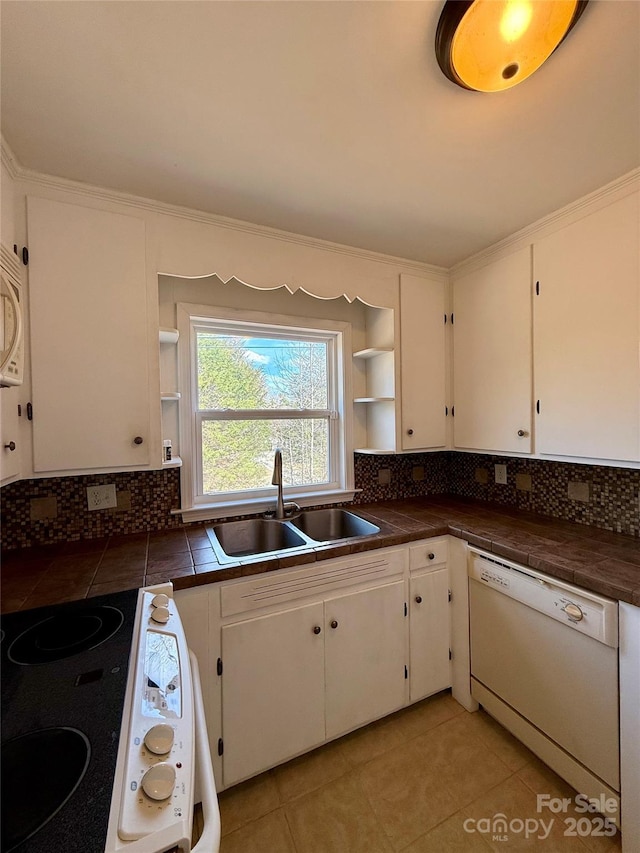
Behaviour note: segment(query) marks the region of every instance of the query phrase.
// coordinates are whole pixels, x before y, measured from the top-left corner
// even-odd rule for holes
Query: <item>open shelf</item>
[[[359,397],[354,399],[354,403],[366,403],[389,402],[393,402],[395,398],[393,397]]]
[[[175,456],[169,461],[161,463],[163,468],[176,468],[182,466],[182,460],[179,456]]]
[[[369,359],[387,353],[393,352],[393,347],[371,347],[369,348],[363,349],[353,353],[353,359]]]
[[[166,391],[161,393],[161,401],[177,401],[181,399],[181,393],[176,391]]]

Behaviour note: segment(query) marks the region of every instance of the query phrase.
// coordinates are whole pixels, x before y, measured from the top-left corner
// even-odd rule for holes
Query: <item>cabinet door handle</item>
[[[414,434],[414,430],[412,429],[408,429],[407,432],[408,435],[410,436]]]
[[[520,437],[525,437],[529,436],[529,432],[521,429],[517,431],[517,435]]]
[[[3,446],[11,452],[15,451],[16,447],[16,443],[14,441],[11,441]]]
[[[313,633],[318,636],[321,632],[321,627],[316,625],[313,629]]]
[[[428,559],[431,560],[435,559],[435,555],[433,552],[429,552],[431,553],[428,553]]]
[[[337,628],[339,623],[335,620],[332,620],[330,624],[330,625],[332,629],[336,629]]]
[[[418,595],[415,598],[415,602],[418,604],[422,603],[422,596]]]
[[[133,439],[133,443],[137,445],[141,445],[143,443],[143,439],[141,436],[137,436]]]

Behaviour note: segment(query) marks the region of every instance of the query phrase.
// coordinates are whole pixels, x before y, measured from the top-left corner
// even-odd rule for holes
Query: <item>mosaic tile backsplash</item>
[[[449,494],[485,500],[540,514],[638,537],[640,536],[640,470],[510,457],[502,457],[471,453],[450,452]],[[499,463],[507,466],[507,485],[495,484],[494,467]]]
[[[392,455],[355,454],[355,482],[360,491],[353,503],[359,503],[443,494],[479,499],[639,537],[640,533],[640,470],[445,451],[432,453]],[[51,543],[181,527],[181,517],[170,514],[180,503],[180,481],[178,468],[168,470],[26,480],[5,486],[1,491],[1,538],[3,551]],[[86,487],[115,483],[118,505],[115,509],[87,511]],[[507,468],[507,485],[495,484],[494,467],[498,463]]]
[[[8,550],[46,544],[181,527],[181,516],[170,515],[170,511],[180,505],[180,484],[178,468],[151,472],[137,472],[25,480],[7,485],[0,491],[1,507],[1,532],[2,550]],[[117,508],[91,511],[87,509],[87,486],[116,484]]]

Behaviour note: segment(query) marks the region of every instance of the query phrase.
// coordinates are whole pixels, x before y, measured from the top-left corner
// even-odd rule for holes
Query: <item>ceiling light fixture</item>
[[[437,60],[444,74],[457,85],[467,89],[484,92],[493,92],[505,90],[523,81],[538,69],[562,42],[583,12],[589,0],[447,0],[442,11],[437,28],[435,45]]]

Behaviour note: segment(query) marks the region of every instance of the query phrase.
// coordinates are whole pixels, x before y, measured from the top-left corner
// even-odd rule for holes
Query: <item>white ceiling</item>
[[[492,96],[469,92],[450,83],[439,70],[432,50],[441,1],[278,2],[168,0],[157,2],[3,0],[2,5],[2,133],[23,167],[337,242],[447,267],[640,165],[640,3],[635,0],[592,0],[569,38],[536,75],[513,89]]]

